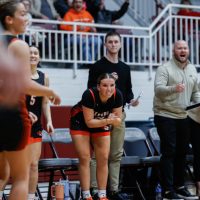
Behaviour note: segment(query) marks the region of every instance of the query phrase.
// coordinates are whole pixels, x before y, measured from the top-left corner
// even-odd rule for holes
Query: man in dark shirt
[[[107,50],[107,54],[90,67],[89,73],[88,84],[88,88],[96,86],[97,82],[96,82],[99,75],[103,73],[112,73],[116,78],[116,85],[118,89],[122,92],[123,98],[123,107],[127,103],[132,106],[136,106],[140,103],[132,98],[134,97],[132,90],[131,76],[130,71],[130,67],[121,61],[120,61],[118,56],[121,45],[121,39],[120,35],[116,32],[108,32],[105,38],[105,46]],[[121,200],[126,198],[118,193],[119,181],[120,163],[123,152],[123,148],[125,131],[125,112],[123,112],[122,122],[120,126],[113,128],[111,135],[111,141],[109,161],[109,182],[110,198],[117,199]],[[91,187],[96,189],[96,166],[95,159],[92,159],[91,164]]]

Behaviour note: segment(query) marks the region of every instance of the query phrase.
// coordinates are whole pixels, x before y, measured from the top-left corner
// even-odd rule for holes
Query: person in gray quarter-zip
[[[190,192],[184,187],[184,175],[186,152],[189,139],[189,123],[186,108],[190,103],[191,99],[195,102],[200,102],[200,95],[197,82],[197,73],[194,65],[191,64],[188,59],[189,55],[189,48],[187,42],[180,40],[175,42],[173,50],[173,58],[169,61],[158,68],[156,73],[154,87],[155,95],[154,97],[153,108],[155,116],[154,118],[158,133],[160,137],[161,145],[161,170],[163,193],[164,199],[198,199],[198,197],[190,194]]]

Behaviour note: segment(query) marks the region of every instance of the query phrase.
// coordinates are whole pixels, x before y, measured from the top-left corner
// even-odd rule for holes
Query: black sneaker
[[[184,200],[184,199],[178,196],[174,191],[169,191],[171,192],[165,192],[163,196],[163,200]]]
[[[98,200],[99,199],[98,194],[98,189],[94,188],[90,188],[90,192],[93,199],[94,200]]]
[[[109,194],[109,199],[112,200],[128,200],[129,199],[127,194],[125,193],[120,193],[117,191],[110,191]]]
[[[178,196],[186,200],[190,200],[199,199],[199,197],[195,195],[193,195],[188,191],[186,187],[182,187],[178,189],[177,188],[176,192]]]

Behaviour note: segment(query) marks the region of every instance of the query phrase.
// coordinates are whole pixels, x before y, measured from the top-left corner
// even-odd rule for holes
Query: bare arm
[[[13,56],[18,59],[20,63],[22,68],[23,68],[23,72],[25,80],[25,94],[39,96],[44,96],[51,97],[51,102],[52,100],[54,104],[60,104],[60,98],[53,90],[39,84],[32,80],[31,81],[30,68],[30,63],[29,59],[30,57],[29,52],[29,48],[27,44],[24,41],[20,40],[16,40],[9,45],[8,50]]]
[[[108,116],[108,123],[114,126],[116,126],[120,125],[122,116],[122,107],[117,107],[119,108],[115,108],[111,111],[113,112]]]
[[[0,53],[0,104],[6,106],[14,106],[18,104],[18,100],[20,96],[20,95],[24,89],[24,80],[21,68],[12,58],[5,53],[6,51],[1,46]]]
[[[51,112],[49,103],[49,99],[47,97],[43,97],[42,106],[42,111],[44,115],[46,120],[47,132],[51,134],[52,133],[54,132],[54,128],[52,123]],[[45,86],[47,86],[48,88],[49,84],[49,79],[45,74]]]
[[[83,110],[83,113],[86,125],[90,128],[96,128],[108,125],[111,125],[116,126],[120,124],[121,120],[122,107],[117,108],[113,109],[113,112],[107,117],[109,118],[103,119],[94,119],[94,110],[86,107],[84,106],[82,106]]]

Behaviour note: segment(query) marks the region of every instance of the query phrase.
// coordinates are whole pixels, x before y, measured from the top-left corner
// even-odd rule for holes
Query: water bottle
[[[69,186],[69,180],[60,180],[60,184],[61,182],[64,186],[64,200],[70,200],[71,199],[69,193],[69,189],[70,191]]]
[[[160,184],[157,184],[155,191],[155,200],[162,200],[162,190]]]
[[[75,196],[77,196],[76,193],[76,183],[70,183],[69,185],[70,191],[74,199],[78,198]]]

